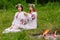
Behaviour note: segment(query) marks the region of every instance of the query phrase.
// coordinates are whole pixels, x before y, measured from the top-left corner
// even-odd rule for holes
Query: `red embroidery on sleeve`
[[[21,24],[24,24],[24,20],[22,19],[20,20]]]
[[[18,18],[19,12],[16,16],[16,20]]]

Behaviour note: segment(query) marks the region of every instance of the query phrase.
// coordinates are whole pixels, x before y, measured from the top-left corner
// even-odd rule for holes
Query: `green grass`
[[[11,25],[14,15],[16,11],[15,9],[1,10],[0,11],[0,40],[44,40],[44,39],[30,38],[29,35],[32,34],[36,33],[40,33],[45,29],[49,29],[47,28],[52,29],[56,27],[60,28],[60,7],[59,3],[49,3],[44,6],[38,5],[40,4],[36,5],[36,8],[38,16],[38,23],[37,21],[38,25],[37,29],[33,30],[23,30],[22,32],[14,33],[2,34],[2,31]],[[24,11],[28,11],[28,9],[26,5],[24,8]],[[59,39],[58,38],[58,40],[59,40]]]

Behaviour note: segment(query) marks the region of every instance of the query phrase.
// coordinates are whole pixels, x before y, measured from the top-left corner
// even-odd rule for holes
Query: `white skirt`
[[[12,26],[6,29],[1,33],[5,33],[14,32],[20,32],[21,30],[17,28],[19,27],[14,26]]]

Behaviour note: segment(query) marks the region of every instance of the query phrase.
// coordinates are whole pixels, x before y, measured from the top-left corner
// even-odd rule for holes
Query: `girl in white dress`
[[[24,29],[28,30],[31,29],[36,29],[37,27],[37,12],[35,10],[35,5],[34,4],[30,4],[29,8],[29,12],[27,17],[28,17],[27,21],[28,19],[28,23],[25,25]]]
[[[20,4],[17,5],[18,13],[17,11],[14,17],[14,19],[11,26],[3,31],[3,33],[15,32],[19,32],[22,31],[18,28],[22,28],[26,30],[32,29],[36,29],[37,27],[37,12],[36,12],[33,4],[32,3],[29,7],[29,11],[30,10],[28,14],[27,15],[24,11],[23,13],[23,6]]]
[[[19,4],[15,7],[18,9],[18,13],[17,11],[14,17],[14,19],[12,23],[11,27],[8,28],[3,31],[3,33],[16,32],[22,31],[18,28],[23,28],[26,23],[26,17],[24,13],[26,12],[23,12],[23,6],[20,4]]]

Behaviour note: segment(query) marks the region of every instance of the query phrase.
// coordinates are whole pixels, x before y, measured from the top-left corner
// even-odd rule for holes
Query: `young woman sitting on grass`
[[[37,27],[37,13],[35,9],[35,5],[34,4],[30,4],[29,7],[28,19],[28,23],[25,25],[25,29],[36,29]]]
[[[30,4],[29,9],[29,13],[28,14],[24,12],[23,11],[23,6],[20,4],[19,4],[15,7],[18,9],[18,13],[17,11],[14,17],[14,19],[12,23],[11,27],[8,28],[3,31],[3,33],[16,32],[18,32],[22,30],[20,28],[27,30],[34,29],[38,28],[37,27],[37,12],[35,10],[35,6],[32,4]]]
[[[22,31],[18,28],[23,28],[26,23],[26,16],[24,11],[23,10],[23,6],[21,4],[17,4],[19,5],[16,5],[17,10],[18,8],[18,13],[17,11],[14,17],[14,19],[11,26],[3,31],[3,33],[16,32]]]

